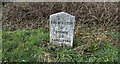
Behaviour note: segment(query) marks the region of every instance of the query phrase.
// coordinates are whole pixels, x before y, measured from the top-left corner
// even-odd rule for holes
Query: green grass
[[[114,39],[116,39],[120,40],[120,34],[117,32],[112,32],[108,33],[106,32],[105,34],[110,37]]]
[[[112,45],[108,45],[100,44],[99,48],[97,42],[92,44],[86,43],[82,43],[80,42],[80,38],[74,38],[74,47],[61,47],[53,45],[49,43],[49,32],[47,30],[43,29],[38,29],[40,30],[25,30],[9,31],[3,31],[2,34],[2,43],[3,41],[2,48],[3,46],[2,55],[2,61],[5,62],[36,62],[118,62],[119,60],[118,61],[120,50]]]

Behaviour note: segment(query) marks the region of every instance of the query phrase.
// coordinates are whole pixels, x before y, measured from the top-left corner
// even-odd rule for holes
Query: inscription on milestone
[[[73,16],[69,14],[64,12],[59,12],[61,13],[58,13],[50,15],[50,42],[51,42],[55,44],[59,44],[61,47],[62,43],[63,45],[72,46],[73,44],[73,36],[74,28],[75,20],[75,16]]]

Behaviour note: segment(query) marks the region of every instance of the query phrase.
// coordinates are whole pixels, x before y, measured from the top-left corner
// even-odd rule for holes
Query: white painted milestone
[[[50,26],[50,42],[58,45],[63,46],[61,45],[73,46],[73,36],[74,30],[75,20],[75,16],[73,16],[69,14],[64,12],[59,12],[61,13],[58,13],[50,15],[50,24],[49,22]]]

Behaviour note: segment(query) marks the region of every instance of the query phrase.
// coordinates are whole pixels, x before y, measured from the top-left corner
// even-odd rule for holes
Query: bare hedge
[[[102,3],[104,2],[99,3],[95,3],[85,2],[87,3],[79,2],[69,2],[65,3],[61,2],[57,3],[43,3],[37,2],[35,3],[3,3],[4,5],[2,21],[3,25],[3,30],[11,30],[11,31],[19,29],[36,29],[43,28],[48,29],[49,27],[49,16],[52,14],[63,11],[64,12],[66,12],[76,17],[76,26],[74,27],[77,27],[81,25],[93,25],[94,23],[98,25],[100,24],[101,25],[109,27],[112,26],[117,26],[118,29],[119,27],[120,21],[118,20],[119,18],[119,3],[116,2],[112,3]]]

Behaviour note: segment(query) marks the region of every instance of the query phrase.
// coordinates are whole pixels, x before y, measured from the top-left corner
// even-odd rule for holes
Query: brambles
[[[3,26],[3,30],[9,30],[13,31],[19,29],[38,29],[40,28],[49,29],[49,16],[52,14],[56,13],[61,12],[61,11],[66,12],[76,17],[76,21],[75,26],[76,24],[75,31],[75,32],[79,33],[80,31],[85,32],[82,30],[86,28],[89,31],[87,28],[99,26],[102,26],[103,28],[103,30],[108,30],[107,27],[112,27],[114,28],[109,28],[109,30],[114,29],[118,31],[119,29],[119,21],[117,21],[118,17],[119,17],[118,13],[118,7],[119,3],[115,2],[117,3],[80,3],[82,2],[74,3],[69,2],[67,3],[57,3],[53,2],[49,3],[40,2],[42,3],[35,2],[37,3],[7,3],[4,5],[3,14],[2,22]],[[82,27],[79,27],[80,26]]]
[[[118,62],[120,58],[120,46],[119,21],[117,20],[119,16],[118,13],[118,7],[119,3],[8,3],[4,4],[4,5],[2,21],[2,29],[3,27],[2,36],[2,43],[3,47],[2,54],[3,62],[52,62],[101,62]],[[76,18],[74,40],[74,44],[73,48],[69,48],[65,47],[64,48],[55,46],[49,43],[49,31],[48,33],[49,27],[49,15],[50,15],[55,13],[63,11],[75,16]],[[28,30],[25,29],[30,29]]]

